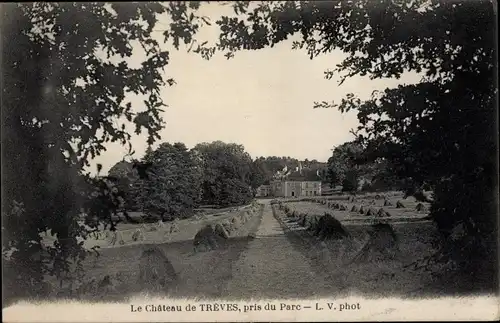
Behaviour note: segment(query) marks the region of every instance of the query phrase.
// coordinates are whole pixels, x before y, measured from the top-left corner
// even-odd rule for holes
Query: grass
[[[402,195],[396,195],[386,198],[392,202],[393,206],[384,206],[384,198],[375,199],[374,196],[365,196],[357,197],[354,202],[348,202],[348,196],[340,196],[341,201],[333,201],[333,203],[339,203],[347,206],[347,211],[342,211],[328,207],[327,205],[308,201],[294,201],[293,203],[285,202],[292,210],[301,213],[306,213],[312,215],[323,215],[325,212],[334,215],[340,222],[350,222],[353,224],[372,224],[374,217],[369,217],[358,212],[350,212],[352,208],[355,204],[358,208],[362,206],[366,210],[372,207],[376,212],[380,207],[392,215],[387,220],[391,222],[407,222],[420,221],[429,214],[425,212],[419,212],[414,209],[418,203],[412,196],[402,201],[406,208],[396,208],[396,202],[402,199]],[[428,208],[426,203],[422,203]],[[326,199],[330,201],[332,199]]]
[[[349,262],[367,240],[370,227],[366,225],[357,225],[344,220],[342,223],[350,235],[351,239],[319,241],[303,228],[276,208],[276,215],[287,229],[285,230],[287,235],[298,251],[307,256],[313,267],[329,272],[334,283],[338,288],[337,294],[350,293],[372,297],[378,295],[386,297],[390,295],[400,297],[421,297],[430,294],[451,293],[453,289],[440,283],[428,272],[418,271],[405,267],[416,260],[432,254],[435,250],[435,243],[439,238],[437,229],[432,222],[418,223],[406,223],[392,224],[398,240],[398,250],[393,258],[389,257],[365,260],[354,263]],[[304,211],[313,209],[320,210],[324,205],[303,205],[307,202],[288,204],[288,205]]]
[[[177,231],[172,233],[168,233],[172,222],[165,222],[164,227],[160,228],[154,223],[143,223],[139,224],[127,223],[118,223],[117,230],[123,238],[125,245],[155,244],[159,244],[171,242],[189,240],[193,238],[196,233],[201,227],[233,217],[241,208],[232,208],[214,211],[210,214],[206,214],[201,218],[192,217],[187,219],[176,221]],[[117,241],[115,245],[110,245],[111,239],[111,234],[109,237],[101,236],[99,239],[92,236],[84,241],[85,248],[90,249],[95,246],[101,249],[108,248],[123,247]],[[141,229],[144,236],[144,241],[133,241],[132,236],[137,229]],[[56,238],[50,235],[42,235],[45,245],[52,245]],[[131,212],[134,217],[138,218],[143,213],[137,212]]]
[[[113,283],[113,288],[101,289],[78,293],[74,292],[76,286],[70,287],[66,282],[61,289],[53,278],[47,277],[48,281],[53,287],[52,297],[58,298],[65,297],[72,297],[77,299],[94,300],[120,301],[132,296],[150,292],[137,282],[139,271],[139,259],[144,249],[152,245],[158,246],[166,255],[180,277],[179,282],[166,291],[161,291],[161,296],[184,297],[220,297],[224,291],[224,286],[232,276],[232,263],[237,260],[250,241],[249,235],[256,231],[260,220],[261,212],[257,212],[243,225],[237,230],[231,233],[231,237],[225,247],[217,250],[195,253],[193,245],[193,239],[198,230],[204,225],[221,221],[237,215],[240,211],[234,211],[217,217],[209,217],[203,220],[187,219],[178,221],[179,231],[169,236],[165,242],[164,233],[165,229],[158,229],[157,231],[145,232],[145,241],[135,242],[131,240],[131,235],[135,229],[142,226],[137,224],[119,224],[119,231],[131,233],[124,234],[125,245],[103,246],[99,251],[100,255],[88,256],[84,263],[84,270],[85,276],[83,280],[88,285],[92,280],[101,281],[106,275],[110,276]],[[105,245],[107,241],[93,239],[85,242],[86,247],[90,247],[97,244]]]
[[[307,201],[298,201],[294,203],[284,203],[292,209],[314,215],[323,215],[326,211],[338,218],[350,235],[350,239],[319,241],[292,219],[288,218],[281,212],[274,213],[277,221],[262,222],[264,231],[277,231],[270,235],[253,239],[248,235],[255,233],[261,222],[262,213],[255,215],[231,237],[224,248],[202,253],[194,253],[193,239],[197,231],[204,225],[229,219],[238,213],[232,208],[220,216],[206,216],[200,219],[192,218],[178,221],[179,231],[165,237],[164,229],[144,232],[145,242],[131,242],[131,234],[141,225],[119,224],[119,230],[131,233],[124,234],[125,246],[103,246],[100,257],[89,257],[85,263],[86,280],[93,278],[100,279],[109,274],[114,281],[113,290],[100,290],[95,293],[83,293],[76,296],[88,300],[122,300],[144,294],[156,296],[136,282],[139,266],[138,262],[144,248],[152,244],[159,246],[167,256],[180,277],[179,282],[166,291],[161,291],[161,297],[219,298],[276,297],[283,298],[323,296],[332,297],[355,294],[372,298],[376,296],[416,297],[454,293],[462,287],[437,281],[429,272],[418,271],[405,267],[418,259],[431,254],[434,250],[434,242],[440,238],[433,222],[420,220],[426,213],[414,211],[417,202],[410,197],[403,202],[406,208],[383,207],[393,215],[392,225],[398,239],[398,250],[394,257],[364,260],[354,263],[349,262],[367,239],[371,224],[374,218],[347,211],[334,210],[324,205]],[[354,203],[347,203],[347,196],[336,197],[350,208],[354,204],[377,209],[383,205],[383,199],[359,195]],[[403,196],[394,194],[388,197],[395,204]],[[92,240],[86,243],[100,243]]]

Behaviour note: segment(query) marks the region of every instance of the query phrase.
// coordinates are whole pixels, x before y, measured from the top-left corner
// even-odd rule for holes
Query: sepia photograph
[[[497,0],[331,0],[319,1],[30,2],[0,4],[1,70],[2,311],[5,322],[212,322],[499,320],[499,170]]]

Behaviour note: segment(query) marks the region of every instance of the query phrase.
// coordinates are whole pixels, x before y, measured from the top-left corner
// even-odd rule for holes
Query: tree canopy
[[[357,159],[360,155],[362,151],[362,147],[354,142],[348,142],[334,148],[332,155],[328,160],[327,177],[329,182],[332,187],[343,184],[348,172],[356,171],[358,167]],[[353,187],[356,188],[357,184],[356,180],[357,176],[354,176],[354,180]]]
[[[203,175],[202,184],[202,199],[204,203],[211,205],[238,205],[247,202],[254,196],[251,188],[253,172],[252,161],[251,156],[243,149],[245,148],[241,145],[217,141],[210,143],[203,143],[196,145],[193,149],[200,163]]]
[[[134,168],[134,163],[123,160],[115,164],[108,172],[109,177],[114,179],[116,187],[123,193],[123,198],[125,203],[125,207],[129,210],[136,210],[137,208],[135,195],[132,189],[139,179],[139,175],[137,169]]]
[[[2,182],[3,194],[2,213],[3,259],[7,262],[5,276],[8,284],[5,290],[9,293],[39,294],[43,275],[70,271],[84,256],[82,245],[76,238],[85,236],[87,229],[78,222],[82,214],[86,214],[88,219],[108,222],[114,228],[111,217],[118,208],[115,198],[102,178],[92,178],[83,171],[91,159],[104,151],[107,143],[118,142],[132,149],[127,125],[134,127],[137,134],[145,130],[150,144],[159,138],[159,131],[165,125],[160,113],[164,105],[159,88],[174,82],[167,77],[164,69],[169,62],[169,53],[152,36],[159,14],[166,14],[171,20],[170,28],[164,32],[165,40],[177,48],[183,43],[190,43],[204,20],[193,14],[200,3],[169,2],[165,4],[153,3],[52,3],[2,4],[1,28],[2,32]],[[47,257],[34,257],[42,251],[41,233],[50,230],[58,239],[46,252]],[[133,68],[127,60],[138,47],[143,49],[146,57]],[[131,106],[130,95],[137,95],[145,98],[143,106]]]
[[[173,144],[166,143],[162,143],[156,150],[148,152],[143,158],[144,162],[150,162],[151,166],[146,171],[147,176],[135,182],[136,196],[137,203],[143,211],[160,215],[163,220],[169,220],[186,217],[192,215],[193,210],[199,203],[201,196],[200,188],[202,172],[193,155],[182,142]]]
[[[295,158],[285,157],[269,156],[267,157],[259,157],[255,159],[254,166],[256,174],[255,177],[258,181],[254,187],[264,184],[269,184],[269,182],[276,178],[277,174],[286,169],[288,179],[316,181],[317,180],[326,180],[325,171],[326,167],[325,163],[318,162],[317,160],[305,160],[301,161]],[[302,170],[298,172],[299,164]]]

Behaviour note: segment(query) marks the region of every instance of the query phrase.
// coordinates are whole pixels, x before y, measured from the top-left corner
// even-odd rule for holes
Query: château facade
[[[278,181],[273,181],[268,185],[262,185],[258,188],[256,193],[256,197],[302,197],[317,196],[321,196],[321,187],[322,189],[321,181],[286,181],[276,180]]]
[[[303,168],[302,164],[299,160],[298,166],[294,169],[296,170],[290,169],[286,166],[281,170],[276,172],[274,179],[270,181],[268,185],[261,185],[256,192],[256,197],[301,197],[322,196],[322,184],[319,169],[313,169]]]

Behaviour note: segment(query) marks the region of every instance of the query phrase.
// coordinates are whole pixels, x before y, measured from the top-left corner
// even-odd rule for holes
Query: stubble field
[[[87,249],[98,246],[97,252],[87,256],[83,266],[84,277],[77,281],[73,280],[64,281],[62,285],[52,277],[48,279],[52,293],[54,299],[67,298],[80,299],[90,301],[122,301],[135,296],[206,297],[211,298],[223,296],[225,284],[233,277],[232,265],[240,256],[260,223],[261,211],[257,210],[248,220],[232,232],[226,244],[217,249],[203,252],[195,252],[193,242],[196,233],[203,227],[209,224],[221,223],[242,213],[246,208],[235,208],[222,214],[206,216],[198,219],[194,218],[176,221],[175,226],[175,232],[170,232],[172,224],[166,223],[160,227],[156,224],[118,224],[118,236],[123,238],[123,244],[116,242],[113,246],[111,235],[107,237],[102,233],[99,239],[90,238],[84,242]],[[158,247],[169,260],[178,276],[177,281],[166,289],[156,289],[152,290],[142,285],[138,280],[141,258],[143,251],[151,247]],[[139,229],[143,232],[144,238],[134,242],[131,235]],[[44,239],[49,245],[53,239],[49,236]]]
[[[358,196],[353,200],[348,196],[329,198],[322,197],[312,200],[287,200],[283,201],[259,200],[260,206],[254,205],[256,212],[233,232],[225,245],[211,251],[195,252],[193,240],[199,229],[208,224],[221,223],[242,213],[243,209],[231,209],[215,216],[209,215],[177,221],[173,233],[171,222],[160,226],[153,224],[144,225],[124,224],[119,226],[123,243],[110,244],[110,238],[90,239],[84,243],[89,248],[94,245],[101,245],[98,256],[89,256],[84,264],[83,285],[91,285],[90,281],[94,280],[94,290],[78,291],[78,283],[65,282],[61,288],[57,281],[51,280],[55,298],[74,298],[96,301],[107,300],[122,301],[135,296],[186,297],[200,299],[247,299],[252,297],[291,298],[337,297],[352,295],[361,295],[369,297],[422,297],[430,295],[455,294],[469,291],[468,286],[450,286],[450,282],[444,282],[427,271],[415,270],[411,264],[433,253],[440,238],[435,224],[427,219],[428,204],[420,210],[416,210],[418,202],[411,198],[405,199],[395,193],[383,196]],[[148,289],[138,281],[143,251],[153,246],[158,247],[166,256],[179,278],[167,288]],[[312,218],[329,213],[340,222],[347,235],[341,239],[320,239],[310,227]],[[396,240],[392,243],[387,235],[374,239],[372,235],[373,224],[381,220],[390,225]],[[134,242],[130,234],[139,229],[143,230],[144,238]],[[365,213],[369,209],[389,212],[382,217]],[[307,214],[303,223],[298,216]],[[366,249],[375,239],[375,247]],[[353,206],[357,211],[362,206],[365,212],[353,211]],[[289,209],[285,214],[284,205]]]

